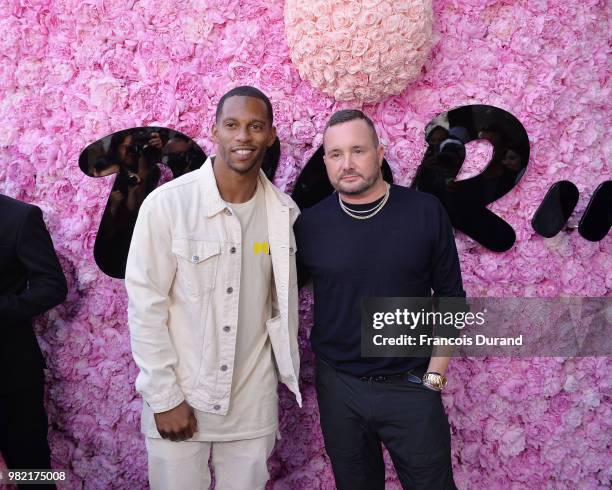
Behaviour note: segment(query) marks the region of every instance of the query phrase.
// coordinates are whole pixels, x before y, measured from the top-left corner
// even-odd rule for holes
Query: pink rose
[[[320,14],[331,14],[331,9],[332,3],[328,1],[320,0],[316,0],[312,2],[310,9],[303,5],[302,7],[304,10],[304,12],[311,13]]]
[[[302,45],[302,49],[305,54],[312,54],[316,51],[317,47],[317,44],[315,40],[311,38],[307,38],[309,39],[304,39]]]
[[[386,19],[392,16],[393,14],[392,4],[396,2],[382,1],[381,1],[374,10],[379,14],[381,19]],[[368,0],[366,0],[367,3]]]
[[[341,9],[333,10],[332,17],[332,23],[333,27],[337,30],[345,29],[350,26],[351,21],[350,17]]]
[[[336,75],[333,69],[327,66],[323,69],[323,75],[325,79],[328,83],[332,83],[334,80]]]
[[[329,30],[331,25],[330,18],[328,15],[321,15],[317,20],[315,26],[317,31],[324,32],[330,31]],[[305,27],[307,31],[308,30],[306,25],[302,26]]]
[[[352,42],[351,53],[356,59],[364,55],[370,46],[370,41],[366,38],[361,37],[354,39]]]
[[[360,3],[361,2],[349,2],[347,6],[346,7],[348,14],[351,19],[354,19],[358,17],[362,9]]]
[[[314,33],[318,28],[317,26],[318,18],[316,23],[313,20],[303,19],[300,24],[300,30],[302,34],[308,35],[308,33]],[[329,22],[329,16],[321,16],[320,18],[323,26],[325,25],[326,21]],[[327,27],[329,30],[329,25]]]
[[[334,62],[337,57],[337,51],[333,49],[329,48],[323,48],[318,53],[319,57],[326,65],[330,65]],[[333,71],[333,66],[332,69]]]
[[[339,101],[349,101],[354,99],[354,89],[348,86],[343,86],[345,87],[337,88],[334,93],[334,98]]]
[[[343,51],[348,50],[351,45],[352,40],[345,31],[333,31],[326,34],[326,41],[325,45],[332,47],[337,51]]]
[[[328,64],[322,59],[320,55],[316,55],[311,61],[311,66],[314,70],[319,71],[323,70],[324,68],[328,67]]]
[[[300,142],[306,143],[310,142],[316,133],[315,128],[309,120],[303,121],[297,121],[293,123],[292,128],[292,133],[295,139]]]
[[[406,7],[404,13],[407,19],[414,22],[421,20],[425,17],[432,15],[425,7],[427,2],[421,1],[417,1],[404,4]],[[398,3],[401,4],[401,2]]]
[[[377,70],[380,58],[380,54],[378,50],[374,49],[370,49],[363,54],[363,62],[365,66],[364,70],[367,73],[372,73]]]
[[[373,26],[375,26],[381,22],[381,18],[380,14],[376,11],[372,10],[363,10],[360,15],[358,21],[359,25],[365,28],[370,28]]]
[[[422,47],[427,45],[430,34],[431,35],[430,31],[426,31],[424,30],[417,30],[411,31],[407,37],[406,36],[405,42],[409,42],[412,47],[419,54],[423,54],[423,50]],[[415,51],[412,51],[411,55],[415,55]]]
[[[393,66],[399,66],[402,62],[403,54],[403,50],[398,43],[398,45],[392,47],[388,52],[385,57],[388,62]]]
[[[403,16],[398,14],[394,14],[386,18],[383,17],[383,24],[384,30],[388,33],[393,33],[399,30],[403,20]]]

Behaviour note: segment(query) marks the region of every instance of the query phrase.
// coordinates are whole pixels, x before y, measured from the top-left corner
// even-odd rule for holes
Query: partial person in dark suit
[[[43,402],[44,384],[44,360],[32,327],[32,318],[43,313],[64,301],[67,293],[67,284],[39,208],[0,194],[0,451],[9,469],[50,469],[50,454],[47,438],[48,422]]]

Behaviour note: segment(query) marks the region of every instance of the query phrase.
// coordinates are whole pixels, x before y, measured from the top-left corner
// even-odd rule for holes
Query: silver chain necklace
[[[370,218],[377,214],[383,208],[387,201],[389,197],[390,193],[390,185],[387,183],[385,183],[387,188],[384,196],[380,203],[368,210],[361,211],[353,210],[349,209],[343,202],[339,193],[338,198],[340,206],[343,211],[350,216],[355,219],[361,219],[361,220]],[[357,213],[371,213],[362,216]]]

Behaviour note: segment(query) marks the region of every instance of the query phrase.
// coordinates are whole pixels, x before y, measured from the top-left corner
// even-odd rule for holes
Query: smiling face
[[[217,153],[215,164],[220,163],[238,174],[245,175],[251,172],[258,172],[262,164],[266,151],[274,143],[276,136],[275,128],[271,124],[265,103],[258,98],[246,96],[232,96],[225,100],[221,113],[212,130],[213,139],[217,144]]]
[[[384,150],[381,144],[376,145],[371,129],[364,120],[357,119],[331,126],[324,132],[324,160],[330,182],[340,194],[351,195],[359,195],[365,193],[382,180],[381,167],[383,159]]]

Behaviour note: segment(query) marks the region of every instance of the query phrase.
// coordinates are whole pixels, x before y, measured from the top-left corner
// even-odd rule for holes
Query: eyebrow
[[[328,150],[326,150],[326,153],[330,153],[336,151],[343,151],[339,148],[332,148]],[[362,145],[354,145],[350,148],[353,149],[362,149],[365,147]]]
[[[266,121],[257,119],[253,119],[249,121],[248,124],[257,123],[266,124]],[[222,122],[234,121],[238,120],[234,117],[227,117],[222,120]]]

